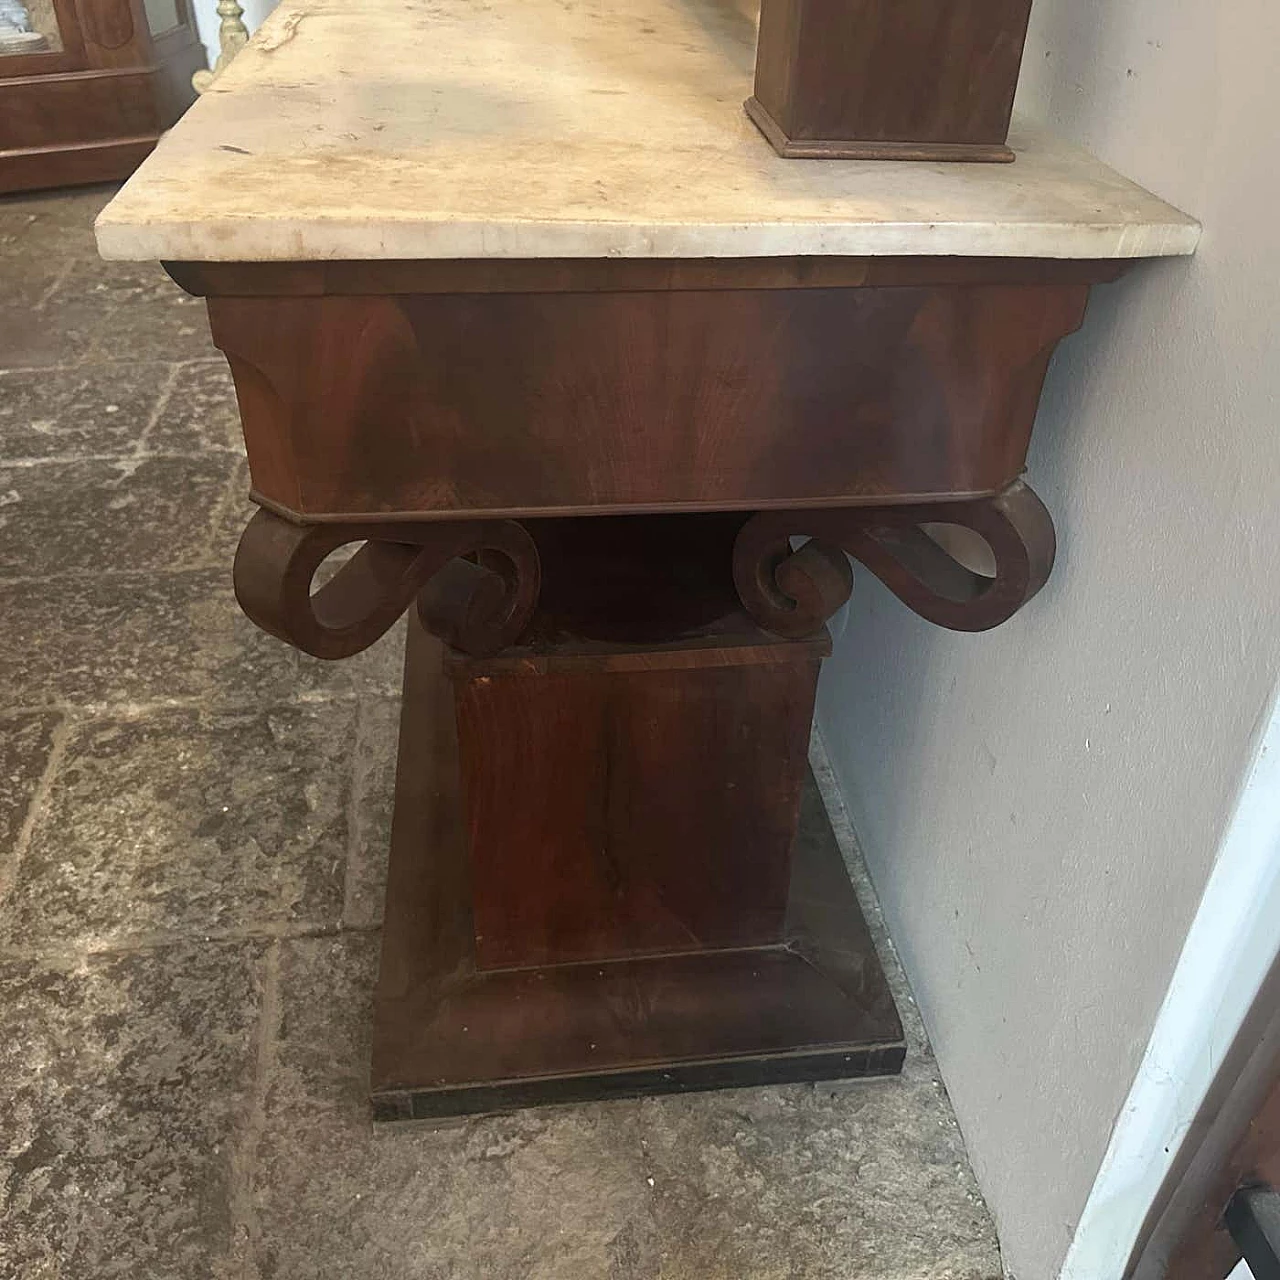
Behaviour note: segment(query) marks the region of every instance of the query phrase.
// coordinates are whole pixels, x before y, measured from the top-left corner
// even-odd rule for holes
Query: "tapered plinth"
[[[375,1116],[386,1119],[444,1116],[538,1104],[726,1086],[894,1073],[905,1055],[901,1027],[839,852],[803,762],[814,681],[825,641],[779,641],[738,616],[678,642],[640,648],[571,640],[482,661],[448,653],[411,618],[381,977],[376,996],[372,1081]],[[572,752],[524,792],[510,785],[522,755],[542,749],[538,700],[544,693],[573,702],[582,759],[598,761],[591,779],[574,776]],[[677,718],[685,716],[705,757],[700,771],[672,735]],[[752,738],[752,721],[769,739],[736,754],[714,749],[716,736]],[[651,750],[666,736],[670,750],[665,776]],[[764,705],[728,713],[745,690]],[[563,743],[566,725],[556,720],[545,732]]]

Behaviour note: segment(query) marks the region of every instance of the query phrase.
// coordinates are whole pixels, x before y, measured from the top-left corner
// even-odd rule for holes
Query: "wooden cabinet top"
[[[742,111],[753,81],[755,17],[746,0],[358,0],[284,0],[251,43],[173,130],[98,219],[98,243],[106,258],[226,261],[524,258],[738,258],[919,255],[1058,258],[1135,258],[1192,253],[1200,232],[1195,221],[1077,149],[1015,122],[1013,165],[781,159]]]

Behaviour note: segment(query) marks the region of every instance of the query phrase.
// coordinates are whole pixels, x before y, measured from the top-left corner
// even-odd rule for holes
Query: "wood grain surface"
[[[375,1115],[387,1119],[469,1113],[539,1103],[756,1083],[889,1073],[900,1069],[904,1050],[900,1024],[845,870],[812,788],[800,800],[808,809],[800,837],[767,859],[761,888],[734,883],[755,873],[754,852],[699,822],[699,809],[724,803],[715,793],[729,773],[713,761],[693,761],[707,786],[664,780],[667,798],[690,809],[687,826],[660,802],[644,820],[652,837],[675,818],[666,848],[633,842],[630,853],[663,878],[600,875],[610,862],[597,851],[585,890],[576,882],[591,854],[571,866],[552,866],[559,827],[510,820],[504,871],[517,875],[534,905],[526,910],[489,875],[495,869],[469,855],[469,807],[460,772],[454,688],[466,671],[444,671],[440,646],[411,618],[382,969],[376,997],[372,1081]],[[747,945],[690,945],[645,956],[609,930],[634,926],[650,911],[654,921],[643,939],[656,939],[667,921],[683,918],[706,932],[706,944],[734,936]],[[551,802],[580,813],[584,804],[571,770],[526,760],[555,795]],[[561,718],[546,741],[553,760],[574,763],[576,740]],[[522,947],[486,952],[485,921],[497,917]],[[584,940],[602,948],[621,940],[621,952],[574,963]],[[733,923],[728,908],[765,906],[764,916]],[[774,705],[740,714],[787,717],[774,689]],[[789,776],[803,778],[803,753],[791,752]],[[519,956],[535,963],[493,968],[481,964]],[[804,719],[811,688],[807,682],[793,717]],[[801,644],[798,672],[817,664]],[[543,680],[516,676],[507,683],[536,688]],[[685,688],[703,683],[706,669],[697,671]],[[652,687],[673,689],[659,672]],[[588,668],[586,687],[599,677]]]
[[[1012,160],[1014,154],[1005,147],[1032,0],[833,0],[762,0],[752,114],[781,154],[881,159]]]
[[[991,495],[1006,488],[1021,472],[1048,361],[1058,341],[1082,322],[1087,284],[975,285],[856,288],[209,298],[214,337],[230,359],[239,398],[255,494],[263,504],[300,520],[378,519],[848,505]]]

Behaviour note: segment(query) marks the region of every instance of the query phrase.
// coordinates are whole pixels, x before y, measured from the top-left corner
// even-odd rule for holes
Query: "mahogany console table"
[[[411,611],[396,808],[372,1069],[375,1115],[417,1117],[637,1092],[894,1072],[903,1060],[901,1028],[832,838],[796,838],[800,808],[819,805],[806,778],[806,750],[827,619],[850,594],[852,555],[931,623],[971,631],[1004,623],[1045,583],[1055,554],[1052,520],[1022,475],[1041,387],[1055,345],[1081,323],[1091,285],[1116,278],[1128,259],[1192,252],[1199,232],[1191,220],[1087,157],[1031,130],[1013,132],[1013,166],[781,160],[742,112],[754,61],[751,23],[712,0],[648,0],[642,5],[325,3],[287,0],[98,220],[106,257],[163,260],[182,287],[206,297],[214,336],[234,371],[257,505],[235,561],[237,595],[256,623],[309,653],[335,659],[360,651]],[[941,523],[973,529],[994,553],[993,578],[966,569],[927,530]],[[311,575],[331,551],[353,541],[364,547],[316,594]]]

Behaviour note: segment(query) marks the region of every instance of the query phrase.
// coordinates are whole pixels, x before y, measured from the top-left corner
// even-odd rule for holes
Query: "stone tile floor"
[[[0,1029],[0,1280],[382,1280],[988,1280],[1001,1274],[995,1236],[910,996],[888,949],[846,828],[838,822],[899,994],[912,1047],[901,1079],[844,1086],[791,1086],[534,1111],[439,1128],[370,1125],[365,1097],[368,1029],[392,778],[401,638],[393,634],[360,659],[327,668],[258,633],[236,610],[228,577],[236,537],[249,513],[233,391],[198,302],[184,297],[156,267],[103,264],[95,256],[90,222],[111,191],[101,188],[0,200]]]

